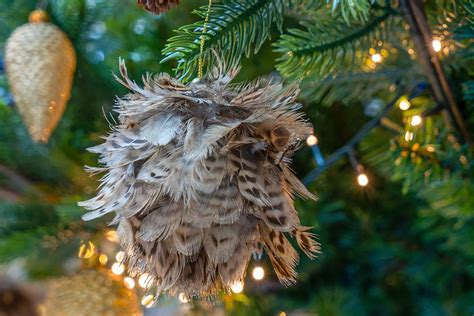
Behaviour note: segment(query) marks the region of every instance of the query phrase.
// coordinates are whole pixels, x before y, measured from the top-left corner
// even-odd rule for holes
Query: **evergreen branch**
[[[350,19],[355,19],[360,21],[364,21],[368,19],[370,8],[370,3],[375,1],[363,0],[332,0],[332,8],[333,12],[339,10],[342,16],[347,23],[349,23]]]
[[[323,23],[315,25],[306,22],[301,23],[307,30],[294,29],[290,29],[288,34],[282,35],[280,40],[275,45],[276,51],[284,54],[278,60],[277,69],[285,76],[308,76],[312,74],[316,74],[320,77],[324,77],[339,70],[345,69],[354,64],[355,58],[363,59],[364,53],[357,56],[356,52],[357,48],[362,47],[368,50],[373,42],[388,37],[384,23],[388,22],[389,18],[397,14],[396,10],[387,7],[382,10],[374,9],[380,13],[373,12],[370,19],[367,23],[361,24],[356,22],[349,25],[345,24],[340,24],[335,26],[331,23]]]
[[[374,97],[386,95],[394,81],[398,82],[408,87],[411,82],[415,82],[422,79],[417,69],[409,68],[411,69],[403,68],[399,69],[391,67],[385,67],[375,72],[363,72],[349,73],[336,76],[329,76],[322,80],[311,80],[303,81],[301,85],[302,89],[300,97],[306,100],[310,100],[321,105],[329,106],[337,102],[345,104],[350,104],[354,102],[366,102]]]
[[[242,1],[232,0],[224,0],[223,2],[212,5],[209,15],[209,19],[205,33],[203,33],[204,19],[207,13],[207,5],[195,11],[203,20],[190,25],[183,26],[177,30],[178,35],[171,37],[162,52],[165,57],[161,61],[177,60],[177,64],[175,70],[183,81],[191,80],[197,75],[198,62],[199,58],[203,58],[205,70],[209,69],[216,61],[213,51],[218,53],[229,67],[236,66],[242,55],[249,56],[252,51],[257,52],[266,39],[270,36],[270,28],[275,23],[280,30],[282,25],[284,0],[246,0]],[[200,39],[202,35],[205,39],[203,53],[200,52]]]

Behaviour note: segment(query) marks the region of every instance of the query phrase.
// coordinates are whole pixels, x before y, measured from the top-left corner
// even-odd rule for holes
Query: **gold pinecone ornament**
[[[8,81],[18,109],[34,141],[39,142],[47,142],[51,134],[61,118],[70,95],[76,63],[76,56],[72,44],[64,32],[54,25],[47,22],[47,14],[41,10],[31,12],[28,23],[16,29],[7,41],[5,49],[5,62]]]
[[[99,270],[85,270],[73,276],[60,278],[52,283],[46,300],[42,310],[44,315],[51,316],[89,316],[93,315],[110,316],[135,316],[142,315],[135,292],[126,288],[120,276],[116,276],[107,271]]]
[[[141,6],[146,10],[157,14],[161,14],[164,13],[169,10],[173,7],[178,5],[179,4],[179,0],[137,0],[137,3]]]

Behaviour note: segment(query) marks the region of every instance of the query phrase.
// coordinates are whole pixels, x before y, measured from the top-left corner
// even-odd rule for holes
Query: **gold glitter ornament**
[[[41,10],[36,10],[30,14],[29,23],[19,27],[12,33],[5,46],[5,63],[8,80],[17,107],[34,141],[39,142],[47,142],[52,132],[61,118],[70,96],[74,72],[76,67],[76,55],[72,44],[64,32],[54,25],[47,22],[47,14]]]
[[[126,288],[121,277],[116,276],[104,270],[85,270],[73,276],[64,277],[52,282],[45,303],[43,307],[44,315],[53,316],[89,316],[93,315],[110,316],[137,316],[142,315],[135,292]]]

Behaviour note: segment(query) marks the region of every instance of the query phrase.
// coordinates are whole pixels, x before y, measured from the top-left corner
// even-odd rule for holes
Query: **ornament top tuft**
[[[49,20],[49,15],[43,10],[39,9],[31,12],[29,16],[29,22],[32,23],[39,23],[48,22]]]

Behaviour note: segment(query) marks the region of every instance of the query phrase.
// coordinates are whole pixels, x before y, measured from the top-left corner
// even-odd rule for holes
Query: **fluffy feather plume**
[[[129,269],[134,273],[149,273],[158,291],[166,291],[172,295],[183,292],[189,297],[213,294],[223,289],[228,290],[233,283],[242,280],[252,253],[259,254],[265,249],[281,282],[288,285],[295,282],[296,274],[295,267],[300,257],[287,238],[294,237],[297,243],[308,256],[313,257],[319,252],[319,245],[306,227],[301,226],[298,215],[293,205],[293,196],[297,194],[305,198],[315,198],[292,173],[288,165],[293,154],[312,131],[311,125],[303,120],[295,99],[298,93],[297,86],[283,88],[281,84],[261,82],[236,86],[229,83],[237,71],[224,75],[218,72],[202,80],[185,85],[165,74],[145,77],[143,88],[129,79],[125,65],[120,61],[121,78],[116,78],[132,92],[118,100],[116,106],[120,124],[106,137],[103,144],[93,147],[89,151],[100,154],[101,168],[90,168],[92,172],[105,171],[97,196],[79,204],[91,211],[82,218],[90,220],[112,212],[116,214],[113,224],[118,224],[117,230]]]

